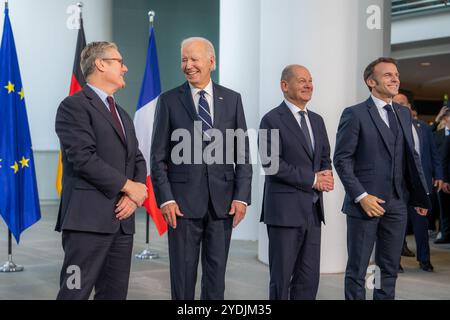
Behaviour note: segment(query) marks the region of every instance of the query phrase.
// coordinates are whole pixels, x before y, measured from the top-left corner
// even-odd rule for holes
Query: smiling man
[[[212,82],[211,73],[216,67],[214,47],[207,39],[195,37],[184,40],[181,45],[181,69],[187,80],[183,85],[162,94],[159,99],[155,117],[151,154],[151,176],[157,202],[165,219],[170,227],[168,233],[172,299],[194,300],[198,263],[201,249],[202,275],[201,299],[223,299],[225,287],[225,272],[232,230],[244,218],[247,207],[250,203],[252,171],[249,159],[248,139],[243,143],[239,143],[239,138],[225,145],[233,150],[231,162],[220,159],[214,163],[205,162],[205,159],[195,159],[196,148],[201,148],[200,153],[212,143],[223,150],[223,155],[227,154],[224,142],[213,140],[212,130],[225,138],[227,129],[247,131],[245,118],[240,94]],[[191,139],[188,143],[191,149],[185,151],[184,158],[189,154],[190,161],[179,163],[172,153],[175,145],[171,135],[178,129],[189,132]],[[194,135],[202,135],[203,144],[194,144]],[[243,155],[243,161],[238,161],[238,154]]]
[[[272,300],[284,300],[315,299],[319,285],[320,269],[321,224],[324,220],[322,193],[331,191],[334,187],[330,155],[330,147],[324,122],[321,116],[306,107],[313,95],[313,81],[310,73],[306,67],[299,65],[287,65],[281,73],[280,87],[284,95],[284,101],[278,106],[265,115],[261,121],[260,129],[269,131],[267,135],[262,134],[259,143],[266,145],[267,150],[272,150],[272,146],[279,146],[279,170],[274,174],[266,174],[265,181],[261,220],[267,225],[269,245],[270,288],[268,297]],[[274,130],[279,130],[279,140],[273,142],[270,133]]]
[[[337,134],[334,161],[335,168],[344,186],[346,193],[342,210],[347,216],[347,241],[348,259],[345,277],[345,299],[366,299],[365,278],[370,257],[375,244],[376,279],[380,276],[381,283],[376,283],[373,299],[394,299],[396,282],[407,219],[407,205],[415,206],[417,214],[426,215],[430,204],[427,187],[419,156],[415,150],[412,129],[412,119],[409,109],[393,102],[393,97],[398,94],[400,83],[396,60],[389,58],[379,58],[368,65],[364,72],[364,80],[371,93],[369,100],[345,109],[341,117]]]

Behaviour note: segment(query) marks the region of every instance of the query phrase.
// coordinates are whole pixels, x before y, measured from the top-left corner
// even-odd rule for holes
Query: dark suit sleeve
[[[78,104],[70,103],[66,100],[60,104],[57,112],[55,125],[55,129],[65,153],[68,162],[72,163],[75,172],[111,199],[118,195],[125,184],[127,177],[101,159],[96,152],[96,146],[97,142],[91,125],[88,113]]]
[[[128,120],[129,126],[132,128],[133,136],[127,138],[130,139],[130,138],[134,139],[134,145],[137,146],[135,161],[135,168],[134,172],[133,181],[138,182],[145,184],[146,182],[147,172],[147,168],[146,161],[142,153],[139,148],[139,143],[137,138],[135,129],[134,124],[132,120],[126,112],[124,111]]]
[[[270,122],[270,117],[266,115],[262,119],[260,124],[259,145],[259,149],[262,162],[262,166],[266,173],[266,175],[270,175],[275,179],[282,183],[290,185],[303,191],[313,193],[313,186],[315,175],[311,168],[307,168],[303,166],[296,166],[289,163],[284,160],[282,154],[283,156],[282,144],[280,140],[276,141],[272,141],[272,130],[276,130],[279,129]],[[271,172],[271,168],[274,164],[274,161],[278,161],[278,170]]]
[[[358,145],[360,126],[360,122],[354,114],[354,111],[350,108],[346,108],[342,114],[338,128],[334,157],[334,166],[344,186],[347,193],[350,197],[353,200],[367,191],[365,189],[354,174],[354,156]]]
[[[236,139],[235,142],[235,179],[233,196],[232,200],[237,200],[245,202],[249,205],[251,204],[251,192],[252,170],[252,166],[250,161],[249,144],[248,136],[246,134],[245,141],[245,146],[240,145]],[[241,97],[238,93],[236,111],[236,119],[237,129],[241,129],[245,132],[247,132],[247,127]]]
[[[429,144],[431,158],[432,164],[432,177],[437,180],[441,180],[444,178],[444,174],[442,169],[441,160],[438,149],[435,143],[434,137],[432,132],[431,127],[427,126],[425,128],[427,136],[427,141]]]
[[[150,159],[151,157],[151,177],[156,199],[158,206],[170,200],[174,200],[174,198],[168,178],[167,170],[169,159],[170,133],[169,110],[165,103],[164,96],[160,96],[156,108],[153,128],[151,150]]]
[[[322,151],[321,156],[321,160],[320,169],[321,171],[326,170],[332,170],[331,160],[330,155],[330,146],[328,136],[325,125],[322,118],[321,119],[322,128],[321,132],[322,132],[324,136]]]
[[[444,141],[443,152],[443,161],[442,163],[444,175],[444,181],[450,183],[450,137],[446,137]]]

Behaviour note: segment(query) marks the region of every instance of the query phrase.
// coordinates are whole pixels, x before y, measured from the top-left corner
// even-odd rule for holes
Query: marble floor
[[[20,246],[13,245],[13,261],[26,267],[24,272],[4,274],[0,272],[0,299],[26,299],[54,299],[58,290],[59,274],[63,257],[60,234],[53,231],[56,218],[56,206],[42,206],[42,220],[23,233]],[[236,300],[267,300],[269,275],[267,266],[257,260],[257,242],[232,240],[227,273],[225,298]],[[414,258],[401,258],[405,273],[400,275],[397,284],[397,299],[403,300],[414,299],[450,299],[450,245],[431,245],[432,261],[436,272],[428,273],[420,270]],[[169,262],[166,236],[158,237],[152,225],[151,234],[151,249],[159,254],[160,258],[156,260],[138,260],[133,257],[128,299],[170,299]],[[343,300],[343,274],[323,274],[321,280],[317,299],[325,300]],[[146,248],[144,239],[145,231],[145,213],[141,210],[137,214],[137,230],[134,247],[135,254]],[[7,260],[7,231],[3,220],[0,220],[0,264]],[[414,237],[408,236],[408,242],[410,249],[415,250]]]

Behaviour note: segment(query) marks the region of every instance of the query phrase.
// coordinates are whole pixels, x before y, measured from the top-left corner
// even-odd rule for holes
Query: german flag
[[[86,47],[86,41],[81,14],[80,15],[80,26],[78,32],[76,48],[74,61],[69,92],[69,95],[72,95],[77,92],[81,90],[86,83],[80,67],[81,55],[82,50]],[[58,157],[58,162],[56,178],[56,190],[60,196],[62,189],[62,165],[61,150]]]

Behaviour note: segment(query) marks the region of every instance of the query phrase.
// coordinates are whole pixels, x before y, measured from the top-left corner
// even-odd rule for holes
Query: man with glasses
[[[145,183],[146,175],[146,164],[139,148],[132,120],[126,112],[116,102],[113,96],[115,92],[125,87],[124,75],[128,70],[115,44],[107,42],[94,42],[87,45],[81,54],[81,68],[87,84],[81,91],[64,99],[57,110],[55,128],[61,144],[63,169],[63,186],[56,230],[62,233],[62,243],[65,254],[60,280],[60,290],[56,299],[88,299],[94,287],[95,289],[94,299],[125,299],[127,295],[134,230],[134,211],[141,206],[147,195]]]

